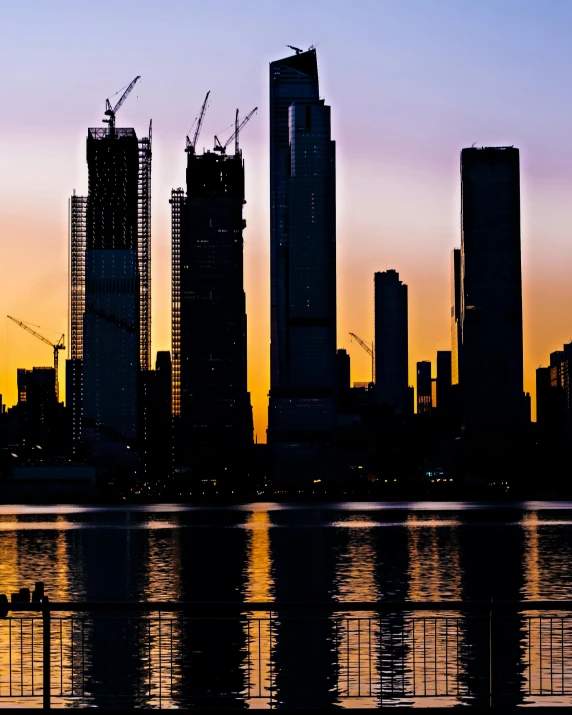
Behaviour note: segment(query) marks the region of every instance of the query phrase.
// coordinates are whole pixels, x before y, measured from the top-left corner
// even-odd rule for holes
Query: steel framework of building
[[[185,192],[183,188],[172,190],[171,198],[172,224],[172,410],[174,415],[180,415],[181,366],[180,362],[181,336],[180,322],[181,318],[180,268],[181,232],[181,216],[182,208],[185,202]]]
[[[70,359],[83,359],[83,316],[85,308],[85,263],[87,196],[76,196],[75,191],[69,202],[69,272],[70,276],[69,291],[69,311]]]
[[[152,125],[150,121],[148,137],[144,137],[139,140],[139,175],[138,198],[138,259],[140,279],[140,369],[146,371],[151,369],[151,170],[152,148]]]

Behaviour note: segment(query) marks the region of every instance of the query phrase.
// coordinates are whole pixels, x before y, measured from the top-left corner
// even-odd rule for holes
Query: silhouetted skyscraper
[[[338,392],[343,392],[351,388],[350,367],[350,356],[345,349],[338,349],[336,355],[337,377],[337,388]]]
[[[71,266],[71,313],[72,343],[82,346],[71,357],[82,360],[82,368],[70,363],[68,374],[82,380],[84,438],[89,442],[95,456],[116,458],[129,455],[125,448],[133,445],[137,436],[139,372],[150,368],[150,186],[151,152],[150,137],[138,140],[134,129],[117,128],[88,129],[87,148],[89,183],[86,207],[78,206],[77,220],[85,221],[85,228],[79,231],[72,223],[70,256]],[[73,197],[72,202],[72,222],[74,205],[83,197]],[[79,300],[82,284],[85,288],[84,298]],[[78,317],[83,308],[83,321]]]
[[[330,107],[319,99],[316,53],[312,50],[270,64],[270,157],[271,223],[271,383],[268,436],[275,462],[284,466],[290,461],[300,459],[308,464],[328,447],[335,421],[336,352],[336,261],[335,144],[331,139]]]
[[[437,374],[436,378],[437,382],[436,387],[436,403],[439,414],[445,416],[450,412],[452,404],[452,355],[451,351],[437,351],[437,357],[436,364]]]
[[[460,378],[460,353],[462,337],[461,336],[461,249],[455,248],[451,253],[451,378],[453,386],[459,384]]]
[[[432,389],[433,387],[431,375],[431,361],[419,361],[416,366],[417,372],[417,415],[430,415],[432,410]]]
[[[399,280],[399,274],[394,270],[375,273],[374,282],[375,324],[375,374],[377,399],[380,404],[392,405],[402,411],[411,412],[410,392],[408,388],[408,303],[407,286]]]
[[[461,379],[465,427],[479,429],[518,426],[524,420],[522,306],[520,223],[519,150],[512,147],[462,149],[461,154],[462,209],[461,218],[462,235],[461,256],[462,278],[462,336]]]
[[[173,407],[178,423],[176,434],[176,463],[191,467],[198,473],[234,475],[242,470],[247,449],[252,443],[252,415],[247,387],[247,343],[245,301],[243,278],[243,241],[244,167],[241,151],[230,156],[222,151],[196,154],[192,146],[187,151],[186,195],[179,189],[172,195],[173,219]]]

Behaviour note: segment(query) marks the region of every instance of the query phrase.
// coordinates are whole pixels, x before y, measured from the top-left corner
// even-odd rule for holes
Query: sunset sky
[[[142,135],[153,118],[153,351],[170,349],[170,189],[184,185],[184,141],[207,90],[211,90],[211,102],[198,146],[212,148],[213,135],[229,137],[237,106],[243,115],[258,105],[259,110],[241,135],[246,171],[245,283],[249,332],[249,379],[258,441],[265,441],[269,379],[269,248],[268,63],[290,53],[286,45],[317,47],[322,97],[332,106],[333,138],[337,141],[338,259],[338,344],[352,354],[352,381],[369,380],[371,364],[367,355],[348,336],[349,330],[370,341],[373,334],[373,271],[395,268],[409,287],[410,381],[413,385],[416,360],[434,360],[436,350],[450,348],[450,249],[460,244],[459,150],[470,145],[514,145],[520,148],[524,309],[525,389],[534,393],[534,370],[572,337],[572,41],[572,3],[567,0],[354,0],[250,0],[210,3],[192,0],[67,2],[32,1],[5,5],[2,12],[0,150],[0,392],[8,406],[16,402],[16,368],[52,364],[52,350],[3,317],[8,314],[44,327],[47,337],[68,336],[67,202],[72,190],[87,194],[86,127],[101,126],[105,100],[139,74],[142,78],[118,114],[117,126],[133,126]]]

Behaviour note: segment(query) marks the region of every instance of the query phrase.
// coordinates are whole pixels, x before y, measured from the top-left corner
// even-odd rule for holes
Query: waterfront
[[[51,601],[322,601],[354,601],[527,600],[572,598],[572,503],[537,503],[509,506],[475,505],[455,503],[351,504],[292,506],[261,503],[227,508],[167,506],[131,508],[59,507],[0,507],[0,592],[9,593],[43,579]],[[307,694],[321,705],[376,705],[376,692],[369,698],[352,690],[361,661],[357,632],[347,620],[311,638],[301,625],[286,634],[263,619],[256,639],[240,622],[224,627],[214,622],[195,634],[202,646],[193,648],[195,673],[200,672],[211,693],[220,687],[244,706],[266,705],[271,687],[286,693],[311,669],[313,691]],[[533,641],[525,658],[523,641],[533,639],[523,619],[514,622],[503,636],[501,669],[517,700],[532,701],[524,692],[531,686],[530,663],[526,660],[537,647]],[[428,634],[410,633],[398,677],[411,679],[419,666],[413,654]],[[446,702],[462,701],[481,674],[471,670],[470,658],[459,662],[462,693]],[[340,661],[340,644],[348,647],[348,692],[341,698],[333,664]],[[467,621],[457,634],[474,655],[481,648],[479,632]],[[390,682],[380,663],[370,655],[363,666],[378,668],[370,683]],[[435,637],[435,666],[450,654]],[[8,661],[0,649],[0,697]],[[568,651],[565,655],[562,635],[562,671],[570,672]],[[230,674],[226,683],[216,682],[225,671]]]

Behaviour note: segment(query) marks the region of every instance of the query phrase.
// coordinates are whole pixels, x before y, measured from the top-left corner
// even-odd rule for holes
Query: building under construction
[[[172,222],[173,290],[172,301],[173,409],[177,422],[175,460],[177,466],[189,468],[195,476],[211,478],[212,483],[243,473],[252,439],[252,414],[247,386],[247,347],[245,297],[243,281],[243,245],[244,163],[238,145],[238,134],[252,113],[239,125],[237,117],[235,132],[224,146],[215,137],[215,150],[196,154],[195,147],[206,106],[206,98],[193,140],[187,140],[186,194],[181,188],[171,192]],[[226,154],[226,147],[235,140],[234,154]]]
[[[114,108],[107,100],[107,128],[89,128],[87,139],[88,197],[71,196],[69,208],[70,236],[70,288],[69,303],[70,325],[70,359],[67,366],[67,401],[72,413],[73,436],[76,447],[81,439],[88,443],[94,457],[128,457],[126,450],[135,444],[139,419],[138,398],[141,371],[150,370],[151,265],[151,126],[148,137],[138,138],[134,129],[115,127],[115,114],[139,78],[135,78]]]

